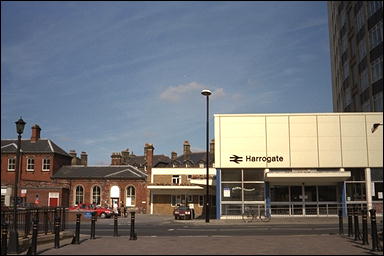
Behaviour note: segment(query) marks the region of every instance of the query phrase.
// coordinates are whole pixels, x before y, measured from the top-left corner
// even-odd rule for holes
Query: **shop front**
[[[383,205],[377,200],[383,196],[383,157],[382,130],[372,133],[370,127],[375,123],[382,123],[382,113],[324,113],[322,114],[293,114],[215,115],[215,165],[217,169],[216,178],[216,217],[221,218],[240,218],[246,208],[254,208],[258,214],[270,214],[274,216],[324,216],[337,215],[340,209],[346,216],[348,206],[375,208],[381,214]]]

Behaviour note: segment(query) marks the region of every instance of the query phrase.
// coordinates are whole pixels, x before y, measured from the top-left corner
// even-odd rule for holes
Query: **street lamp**
[[[372,129],[371,127],[371,132],[374,133],[374,132],[378,127],[379,126],[384,124],[380,123],[374,123]]]
[[[14,187],[13,194],[13,225],[11,230],[10,231],[10,235],[8,247],[8,252],[11,253],[19,253],[19,243],[18,239],[17,222],[17,215],[18,193],[18,181],[20,169],[20,160],[21,138],[21,134],[23,133],[25,124],[27,124],[22,120],[21,116],[19,120],[15,122],[16,126],[16,130],[18,134],[18,140],[16,156],[15,177]]]
[[[205,210],[205,223],[209,223],[210,212],[209,195],[209,96],[212,94],[210,90],[205,89],[201,91],[202,95],[206,96],[207,101],[207,105],[206,124],[206,191]]]

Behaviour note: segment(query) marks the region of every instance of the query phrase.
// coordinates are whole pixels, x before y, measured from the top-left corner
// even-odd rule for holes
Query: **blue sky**
[[[90,165],[110,164],[110,154],[128,148],[137,155],[142,155],[145,142],[154,144],[156,154],[170,155],[173,150],[181,155],[184,140],[190,140],[192,151],[205,151],[205,123],[206,99],[199,92],[206,87],[214,93],[210,98],[210,138],[213,138],[213,113],[281,113],[332,112],[331,76],[326,2],[141,2],[7,2],[1,1],[1,139],[17,138],[14,122],[21,116],[27,124],[22,138],[30,138],[32,125],[37,124],[42,128],[41,137],[51,139],[65,150],[87,151]]]

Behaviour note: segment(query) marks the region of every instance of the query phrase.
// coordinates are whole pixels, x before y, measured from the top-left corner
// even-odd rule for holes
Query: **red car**
[[[102,218],[108,218],[112,216],[113,212],[111,209],[97,206],[95,206],[91,204],[81,204],[77,205],[69,207],[69,211],[78,211],[87,212],[91,212],[95,211],[97,216],[101,217]]]
[[[174,212],[174,216],[176,220],[179,219],[187,219],[191,220],[192,218],[193,213],[191,212],[194,211],[187,206],[179,206],[175,208]]]

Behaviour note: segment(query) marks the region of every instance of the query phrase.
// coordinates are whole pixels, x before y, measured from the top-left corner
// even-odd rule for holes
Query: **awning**
[[[271,171],[265,173],[265,181],[276,183],[332,183],[341,182],[346,180],[351,177],[351,172],[347,171],[324,172],[320,171],[308,172],[285,172]]]

